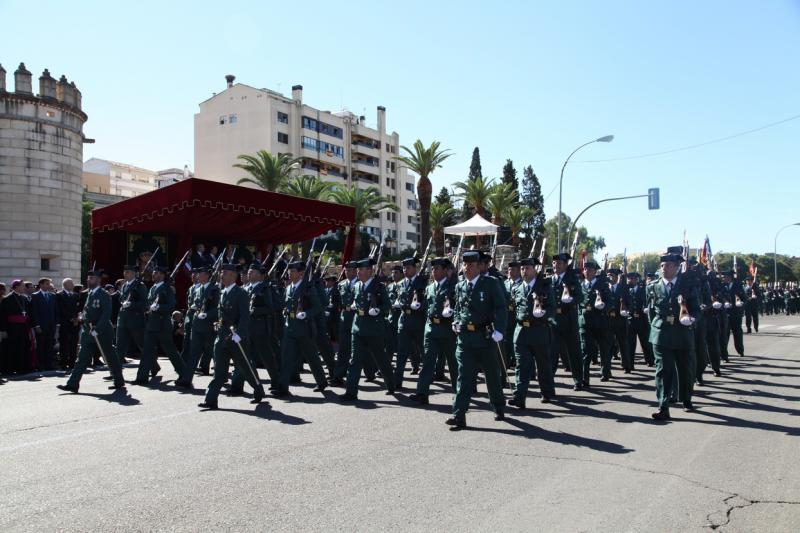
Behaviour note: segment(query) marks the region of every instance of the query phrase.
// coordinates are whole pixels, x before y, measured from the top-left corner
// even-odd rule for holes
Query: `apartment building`
[[[131,165],[97,158],[92,158],[83,163],[82,185],[85,192],[97,193],[128,198],[134,197],[156,189],[156,172]]]
[[[387,133],[386,108],[378,106],[376,128],[368,127],[364,116],[358,116],[348,111],[332,112],[318,109],[303,103],[303,87],[298,85],[293,86],[291,98],[272,90],[234,83],[234,76],[227,75],[225,90],[202,102],[194,120],[195,174],[200,178],[234,184],[248,173],[234,167],[240,154],[253,154],[262,149],[272,153],[289,153],[302,159],[301,173],[315,175],[325,180],[365,188],[374,187],[400,207],[398,212],[382,212],[367,221],[363,229],[378,239],[386,231],[395,241],[390,247],[397,250],[419,246],[417,204],[414,178],[393,159],[399,154],[400,139],[396,132]]]

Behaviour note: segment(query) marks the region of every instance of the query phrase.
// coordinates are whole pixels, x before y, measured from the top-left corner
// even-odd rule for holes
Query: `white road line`
[[[795,329],[799,327],[800,327],[800,325],[785,325],[787,326],[782,326],[778,327],[778,329],[783,330]]]
[[[775,327],[775,324],[762,324],[758,327],[760,327],[760,329],[764,329],[768,328]]]

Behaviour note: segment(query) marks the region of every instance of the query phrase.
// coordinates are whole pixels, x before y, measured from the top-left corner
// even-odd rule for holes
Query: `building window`
[[[390,167],[391,172],[393,172],[393,174],[396,170],[396,166],[395,162],[391,162]]]
[[[407,239],[413,242],[416,242],[417,240],[417,234],[413,232],[407,232]]]
[[[387,221],[394,222],[396,222],[396,212],[388,211],[390,212],[386,212],[386,217]]]
[[[407,200],[407,205],[408,209],[416,211],[417,209],[417,204],[416,200],[410,199]]]
[[[50,271],[51,269],[50,258],[43,257],[41,258],[40,259],[40,270],[43,271]]]
[[[411,224],[415,224],[416,222],[416,217],[413,215],[409,215],[408,218],[408,223]]]
[[[230,114],[229,117],[229,122],[230,124],[234,124],[237,123],[238,119],[236,114]]]
[[[395,179],[393,178],[386,178],[386,186],[392,189],[395,189],[396,183]]]
[[[414,184],[412,183],[406,182],[405,185],[406,190],[412,192],[413,194],[414,190]]]
[[[220,125],[224,125],[227,123],[228,117],[227,115],[223,115],[219,117],[219,123]]]
[[[303,136],[302,139],[302,146],[307,149],[319,152],[323,152],[328,156],[343,159],[344,156],[343,147],[331,144],[326,142]]]
[[[303,128],[312,130],[324,134],[341,139],[343,138],[343,133],[342,129],[334,126],[311,118],[303,115],[302,120],[302,124]]]
[[[289,140],[289,138],[288,134],[280,132],[277,133],[277,138],[278,142],[285,144],[288,144]]]
[[[278,111],[277,114],[277,119],[279,123],[287,124],[289,123],[289,119],[288,114]]]

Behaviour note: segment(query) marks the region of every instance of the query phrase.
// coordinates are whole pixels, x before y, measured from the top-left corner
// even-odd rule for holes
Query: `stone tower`
[[[81,110],[81,92],[62,75],[57,81],[46,69],[39,78],[39,95],[34,94],[31,74],[21,62],[14,74],[14,92],[6,82],[6,72],[0,64],[0,281],[7,282],[14,278],[22,278],[35,282],[41,277],[52,277],[57,287],[63,277],[73,277],[78,283],[81,267],[82,178],[83,145],[85,141],[82,129],[88,116]]]

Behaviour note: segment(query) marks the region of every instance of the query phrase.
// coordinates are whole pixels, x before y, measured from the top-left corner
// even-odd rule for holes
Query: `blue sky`
[[[777,228],[800,220],[797,160],[800,149],[800,119],[728,141],[662,156],[607,162],[586,162],[663,151],[719,138],[800,114],[800,2],[796,0],[636,2],[632,1],[422,2],[135,2],[124,6],[110,2],[30,2],[0,0],[0,62],[11,74],[21,60],[37,76],[44,67],[77,82],[89,118],[84,131],[98,142],[86,147],[85,158],[97,156],[155,169],[193,164],[193,117],[199,102],[224,88],[224,74],[235,74],[239,82],[289,93],[292,84],[304,85],[304,101],[323,109],[348,108],[374,122],[376,105],[386,105],[388,128],[400,133],[403,144],[436,139],[455,153],[433,176],[435,190],[466,177],[473,147],[480,146],[484,175],[499,176],[506,158],[512,159],[520,173],[524,165],[532,164],[547,194],[557,183],[563,159],[580,143],[608,134],[617,136],[611,144],[593,144],[578,153],[567,168],[564,183],[564,212],[574,215],[591,202],[606,197],[645,193],[648,187],[661,187],[661,211],[647,211],[645,199],[600,205],[582,218],[591,232],[605,236],[609,253],[659,250],[680,242],[685,228],[694,247],[708,234],[715,250],[770,252]],[[781,233],[778,252],[800,255],[800,226]],[[548,218],[558,211],[557,191],[545,203]]]

